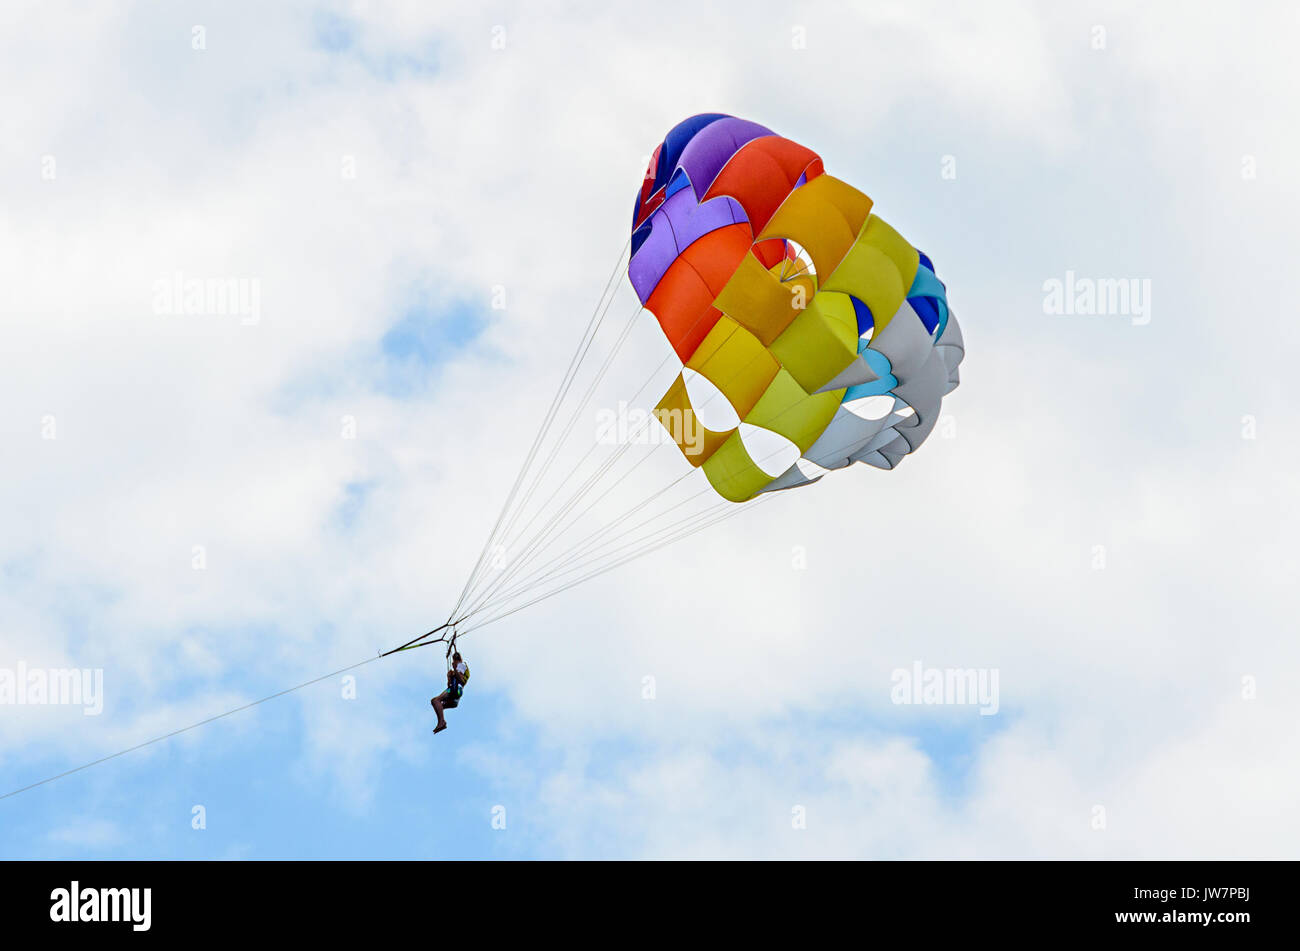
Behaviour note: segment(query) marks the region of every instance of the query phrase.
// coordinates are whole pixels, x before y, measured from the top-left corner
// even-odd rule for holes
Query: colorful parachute
[[[700,467],[719,496],[743,503],[758,493],[810,484],[829,471],[858,461],[889,470],[924,441],[936,423],[942,397],[956,387],[964,346],[931,261],[873,213],[871,198],[826,173],[816,153],[757,124],[723,114],[703,114],[677,124],[654,151],[635,203],[629,277],[643,305],[654,314],[684,367],[656,408],[656,416],[693,466]],[[720,395],[734,412],[733,424],[718,430],[701,426],[697,410]]]

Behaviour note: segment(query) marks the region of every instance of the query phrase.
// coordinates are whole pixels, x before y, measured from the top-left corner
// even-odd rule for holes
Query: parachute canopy
[[[763,492],[812,484],[828,471],[859,462],[890,470],[925,440],[936,423],[942,397],[956,387],[964,345],[933,263],[874,213],[870,197],[825,172],[818,154],[755,123],[714,112],[692,117],[676,125],[655,149],[635,201],[628,275],[642,305],[654,315],[683,367],[654,412],[691,465],[702,469],[714,490],[725,499],[742,503]],[[700,411],[718,402],[709,416],[724,425],[704,426]]]

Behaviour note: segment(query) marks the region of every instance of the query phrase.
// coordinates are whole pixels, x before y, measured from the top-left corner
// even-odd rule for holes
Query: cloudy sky
[[[1300,849],[1300,651],[1294,607],[1300,421],[1290,389],[1298,336],[1288,303],[1298,209],[1294,5],[954,3],[566,5],[433,3],[6,3],[0,13],[0,501],[0,669],[101,671],[103,708],[0,703],[0,795],[373,656],[444,620],[462,588],[621,247],[647,155],[676,121],[705,110],[751,117],[814,149],[938,266],[968,343],[960,388],[945,401],[945,426],[895,473],[856,466],[649,555],[466,637],[470,695],[436,739],[428,702],[444,670],[438,648],[371,663],[158,744],[0,801],[0,856],[33,858],[558,857],[1294,857]],[[900,704],[894,672],[917,667],[997,676],[997,712],[968,703]],[[666,350],[642,313],[594,405],[626,400]],[[1069,281],[1135,281],[1141,307],[1057,314],[1051,288]],[[168,293],[182,281],[239,282],[245,307],[189,310]],[[609,320],[632,318],[624,285]]]

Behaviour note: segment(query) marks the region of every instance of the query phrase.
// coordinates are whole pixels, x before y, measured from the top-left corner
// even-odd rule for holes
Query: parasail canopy
[[[692,466],[699,467],[717,494],[732,502],[745,502],[760,493],[812,484],[829,471],[860,462],[890,470],[925,440],[936,424],[942,398],[957,386],[964,344],[932,262],[873,212],[870,197],[825,172],[818,154],[756,123],[715,112],[688,118],[670,130],[652,156],[635,200],[628,275],[640,301],[654,315],[683,367],[654,412]],[[703,425],[695,404],[699,392],[734,409],[735,424],[719,430]]]

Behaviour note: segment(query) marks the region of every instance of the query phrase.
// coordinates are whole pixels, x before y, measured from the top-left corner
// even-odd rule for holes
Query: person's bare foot
[[[446,729],[447,729],[447,724],[444,722],[438,725],[433,731],[434,734],[436,734]]]

